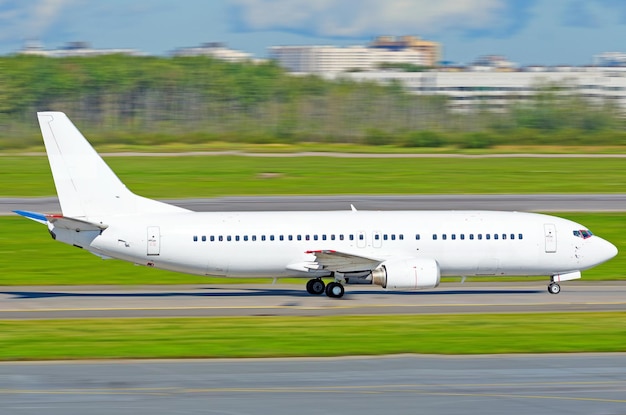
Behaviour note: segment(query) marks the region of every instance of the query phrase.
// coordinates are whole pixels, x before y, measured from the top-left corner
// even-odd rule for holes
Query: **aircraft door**
[[[147,229],[147,255],[152,256],[156,256],[160,255],[160,228],[157,226],[149,226]]]
[[[374,248],[378,248],[382,247],[382,236],[380,231],[374,231],[372,234],[372,245]]]
[[[544,224],[545,246],[545,253],[555,253],[557,250],[557,243],[556,226],[553,224]]]
[[[365,248],[367,244],[366,236],[366,232],[364,231],[359,231],[357,235],[356,234],[357,240],[357,247],[360,248]]]

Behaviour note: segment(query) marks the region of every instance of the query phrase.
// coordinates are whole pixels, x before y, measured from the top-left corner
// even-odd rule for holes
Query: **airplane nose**
[[[595,247],[594,252],[594,260],[599,264],[609,260],[617,255],[618,251],[617,247],[610,242],[599,237],[595,244],[594,242]]]

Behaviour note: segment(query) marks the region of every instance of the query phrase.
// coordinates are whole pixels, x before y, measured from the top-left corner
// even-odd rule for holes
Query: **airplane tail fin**
[[[183,212],[187,210],[181,208],[135,195],[124,185],[65,114],[61,112],[38,112],[38,118],[63,215],[69,218],[95,218],[105,216],[141,213],[154,213]]]

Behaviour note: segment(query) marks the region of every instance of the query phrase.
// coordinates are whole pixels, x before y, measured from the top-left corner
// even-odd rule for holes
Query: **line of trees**
[[[360,143],[375,145],[391,144],[412,147],[439,147],[443,146],[486,147],[498,144],[609,144],[626,145],[623,118],[617,108],[607,104],[593,105],[579,97],[560,93],[557,88],[549,88],[523,104],[513,105],[509,111],[497,113],[481,110],[463,114],[449,111],[445,96],[417,96],[406,93],[399,84],[383,85],[342,80],[332,82],[313,76],[290,76],[274,63],[230,63],[207,57],[162,58],[110,55],[95,57],[50,58],[30,56],[0,57],[0,148],[21,148],[40,144],[34,112],[46,110],[64,111],[97,142],[151,144],[174,142],[236,141],[261,143],[306,141]]]

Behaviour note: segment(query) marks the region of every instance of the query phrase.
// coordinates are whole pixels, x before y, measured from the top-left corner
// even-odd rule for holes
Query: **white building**
[[[341,47],[329,46],[275,46],[270,48],[270,57],[275,60],[284,68],[290,72],[301,73],[332,73],[356,71],[369,71],[377,69],[381,63],[407,63],[422,66],[429,65],[428,57],[424,52],[413,50],[393,50],[372,48],[360,46]]]
[[[504,71],[455,71],[397,72],[371,72],[338,74],[330,72],[322,75],[329,79],[344,77],[360,81],[375,81],[385,83],[394,81],[402,83],[409,92],[420,95],[446,95],[449,99],[449,104],[452,109],[464,111],[480,108],[495,110],[502,110],[511,103],[524,101],[544,88],[551,85],[558,86],[561,94],[577,94],[589,99],[614,103],[626,109],[626,68],[570,67],[533,67],[532,70]]]
[[[230,62],[235,62],[252,61],[253,59],[251,54],[236,50],[228,49],[224,44],[216,42],[209,43],[205,43],[197,47],[181,48],[175,50],[170,54],[173,56],[210,56],[222,60]]]
[[[44,48],[39,42],[28,42],[22,50],[18,51],[18,54],[27,55],[31,55],[62,58],[62,57],[85,56],[96,56],[116,54],[120,54],[132,56],[144,56],[145,54],[137,50],[131,49],[93,49],[88,42],[70,42],[61,48],[49,50]]]
[[[594,65],[598,66],[607,67],[626,66],[626,53],[620,52],[606,52],[594,56]]]

